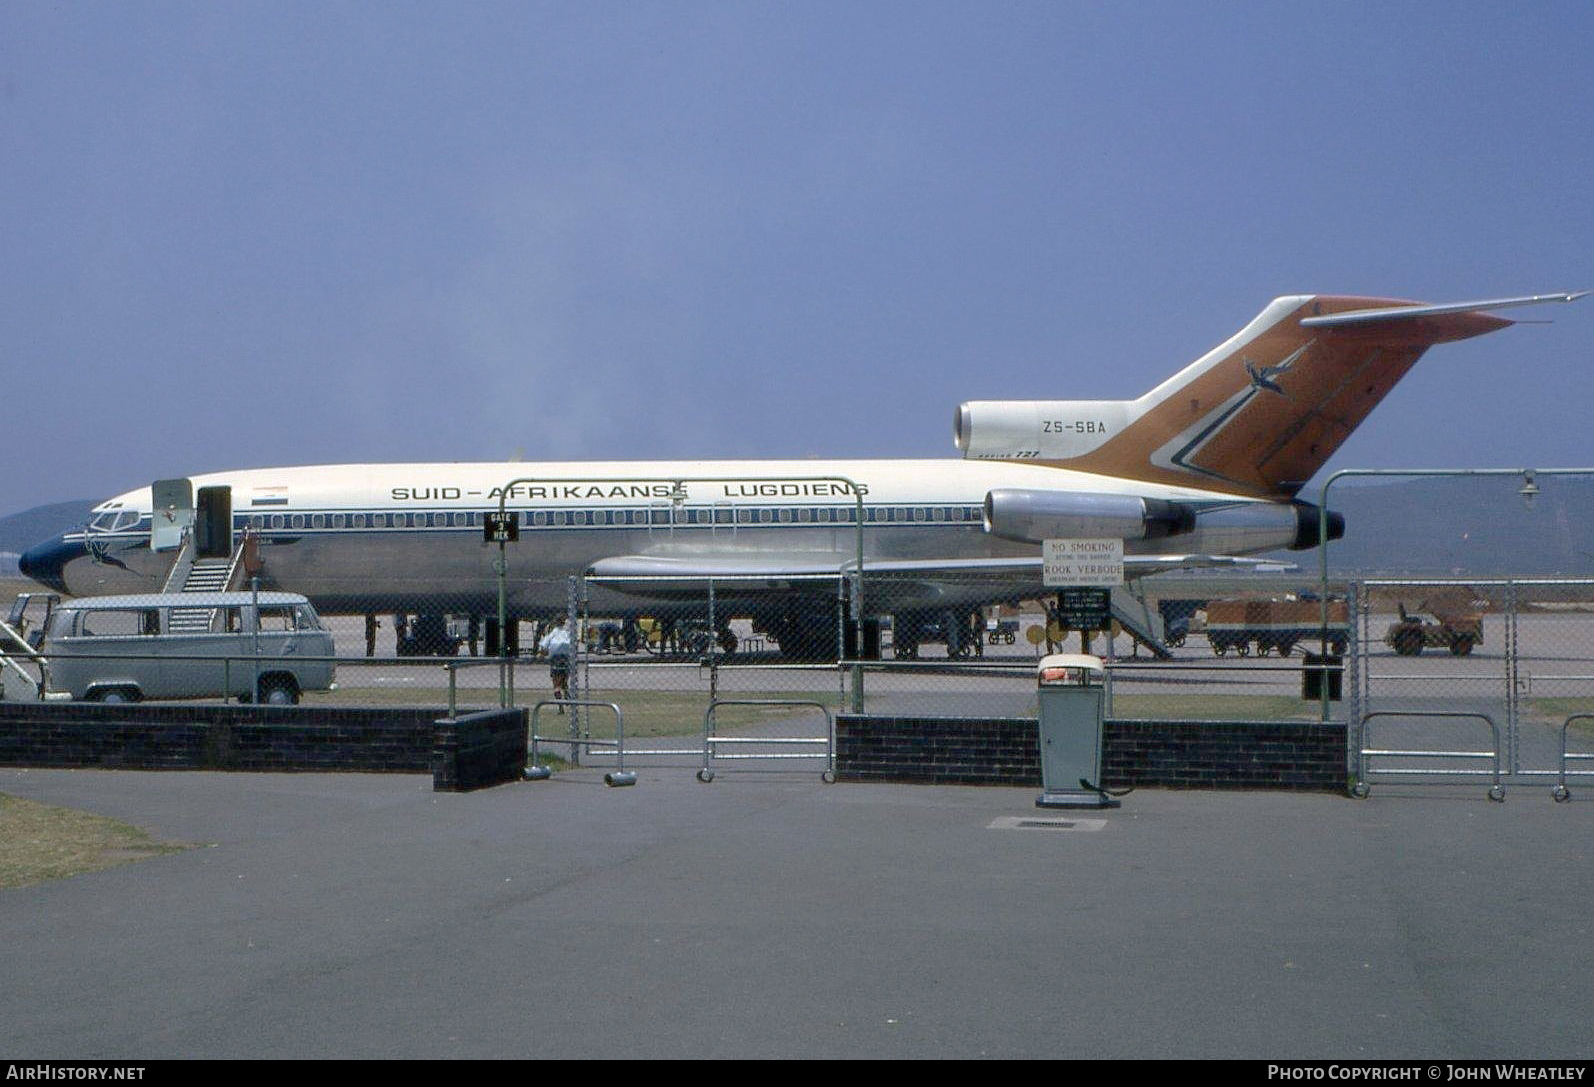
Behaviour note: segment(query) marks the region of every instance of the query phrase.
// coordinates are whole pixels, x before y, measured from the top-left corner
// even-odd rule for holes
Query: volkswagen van
[[[50,663],[50,686],[76,699],[103,702],[230,697],[270,704],[297,704],[303,691],[333,688],[333,639],[308,600],[302,595],[277,592],[213,592],[81,598],[61,603],[50,618],[41,650]]]

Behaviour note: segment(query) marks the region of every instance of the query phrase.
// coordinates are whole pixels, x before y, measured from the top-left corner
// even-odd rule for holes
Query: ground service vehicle
[[[1298,643],[1312,648],[1319,647],[1322,641],[1323,604],[1317,600],[1288,598],[1267,600],[1214,600],[1207,604],[1206,634],[1215,654],[1221,656],[1232,650],[1241,656],[1249,655],[1253,646],[1260,657],[1276,652],[1280,656],[1289,655]],[[1330,652],[1343,655],[1349,641],[1349,627],[1346,603],[1342,600],[1329,600],[1327,634]]]
[[[1454,656],[1469,655],[1474,647],[1483,641],[1482,618],[1480,613],[1455,613],[1434,611],[1435,621],[1424,621],[1420,616],[1409,614],[1403,604],[1398,604],[1399,620],[1389,626],[1383,641],[1399,655],[1419,655],[1424,648],[1447,648]]]
[[[296,704],[304,690],[329,690],[333,684],[333,640],[307,599],[299,594],[226,592],[110,596],[67,601],[54,609],[40,650],[49,663],[51,687],[81,701],[123,702],[156,699],[234,697],[271,704]]]

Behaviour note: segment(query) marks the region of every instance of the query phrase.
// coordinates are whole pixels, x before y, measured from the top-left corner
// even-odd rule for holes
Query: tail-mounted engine
[[[1280,549],[1300,550],[1320,546],[1325,520],[1328,540],[1340,539],[1345,528],[1342,514],[1330,511],[1324,519],[1318,507],[1309,503],[1234,502],[1194,503],[1120,495],[1008,488],[997,488],[987,493],[984,508],[985,530],[1004,539],[1035,543],[1054,538],[1119,538],[1130,541],[1189,536],[1185,549],[1214,554],[1245,554]]]
[[[1196,510],[1187,504],[1134,496],[1007,488],[990,490],[983,505],[986,531],[1005,539],[1036,543],[1053,538],[1120,538],[1128,540],[1157,539],[1193,531],[1197,521]]]
[[[1021,459],[1064,460],[1089,453],[1126,428],[1130,421],[1130,404],[1120,401],[974,401],[961,404],[955,416],[955,442],[966,459]]]

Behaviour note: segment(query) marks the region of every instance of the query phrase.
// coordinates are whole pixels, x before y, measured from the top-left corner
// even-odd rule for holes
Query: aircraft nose
[[[85,554],[83,546],[79,543],[69,543],[62,537],[57,537],[29,549],[19,557],[19,570],[25,576],[53,590],[64,594],[68,593],[64,580],[64,571],[68,562]]]

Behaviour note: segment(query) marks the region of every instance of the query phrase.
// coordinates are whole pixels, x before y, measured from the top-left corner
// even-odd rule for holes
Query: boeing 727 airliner
[[[585,573],[596,587],[592,614],[660,614],[713,579],[727,610],[756,601],[779,612],[769,629],[786,650],[799,645],[804,617],[835,607],[837,579],[857,566],[860,516],[864,569],[892,580],[892,598],[864,600],[868,614],[930,614],[1039,595],[1041,540],[1056,537],[1121,537],[1131,569],[1320,545],[1320,511],[1295,495],[1428,347],[1500,330],[1513,322],[1490,311],[1582,297],[1578,292],[1438,305],[1372,298],[1316,295],[1279,297],[1235,335],[1136,400],[968,402],[956,412],[957,460],[376,464],[241,470],[140,487],[97,505],[88,524],[27,551],[20,564],[27,577],[74,595],[160,591],[171,586],[197,531],[194,496],[222,516],[220,554],[245,539],[263,586],[306,594],[323,613],[497,614],[496,547],[484,541],[483,519],[502,505],[516,517],[519,541],[508,546],[508,611],[519,619],[564,614],[569,576]],[[1329,538],[1343,531],[1338,515],[1329,515]]]

